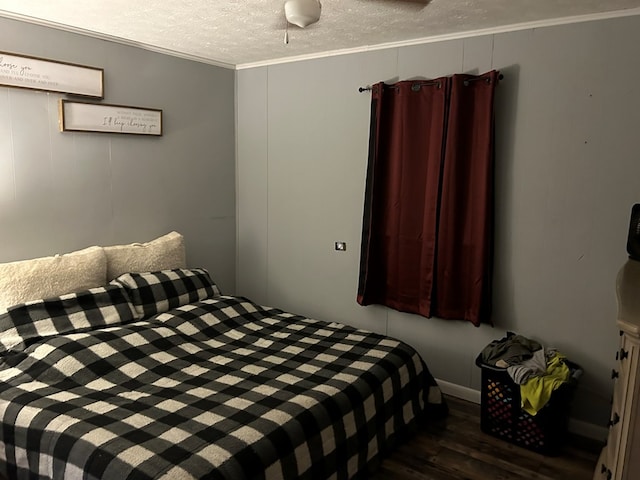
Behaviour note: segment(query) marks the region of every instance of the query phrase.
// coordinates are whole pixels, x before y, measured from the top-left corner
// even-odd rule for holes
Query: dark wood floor
[[[601,445],[589,440],[572,437],[561,455],[552,457],[538,454],[480,432],[480,405],[447,396],[450,412],[447,418],[436,425],[425,427],[407,442],[401,445],[384,461],[371,480],[524,480],[591,480]]]

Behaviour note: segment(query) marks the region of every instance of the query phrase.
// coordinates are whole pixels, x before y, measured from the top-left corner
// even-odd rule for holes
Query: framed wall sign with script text
[[[103,96],[104,71],[103,69],[21,55],[0,51],[0,85],[11,87],[71,94],[101,99]]]
[[[60,98],[59,119],[61,131],[75,131],[109,133],[114,133],[162,136],[162,110],[137,107],[72,101]]]

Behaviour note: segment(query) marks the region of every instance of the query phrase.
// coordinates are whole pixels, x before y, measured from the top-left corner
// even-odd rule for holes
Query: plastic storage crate
[[[558,455],[566,441],[570,406],[577,381],[574,379],[580,375],[572,375],[571,379],[555,390],[547,404],[533,417],[521,408],[520,386],[512,380],[506,369],[484,364],[479,355],[476,359],[476,365],[481,368],[481,431],[514,444],[545,455]],[[572,372],[582,369],[574,363],[566,361]]]

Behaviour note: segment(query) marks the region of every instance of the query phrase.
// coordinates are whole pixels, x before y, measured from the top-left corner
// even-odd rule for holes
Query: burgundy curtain
[[[464,319],[478,325],[482,322],[490,323],[493,228],[493,96],[498,74],[493,71],[480,76],[462,75],[426,81],[403,81],[392,85],[376,84],[372,89],[370,144],[364,212],[359,284],[357,300],[361,305],[380,304],[402,311],[449,319]]]

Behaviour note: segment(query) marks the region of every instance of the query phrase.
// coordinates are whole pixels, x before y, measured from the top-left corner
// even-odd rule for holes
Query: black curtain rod
[[[478,77],[468,79],[463,82],[465,86],[467,86],[472,82],[474,82],[483,78],[483,77],[478,76]],[[502,80],[504,77],[505,76],[501,73],[499,73],[498,76],[498,80]],[[490,78],[486,77],[485,80],[486,83],[490,83]]]
[[[373,87],[369,86],[365,86],[367,87],[359,87],[358,90],[359,93],[362,93],[366,91],[371,91]],[[464,86],[468,86],[470,82],[476,81],[482,78],[483,77],[475,77],[477,78],[468,79],[464,81]],[[498,76],[498,80],[503,80],[504,76],[501,72]],[[424,81],[423,84],[430,84],[430,81]],[[489,79],[490,78],[486,78],[487,83]]]

